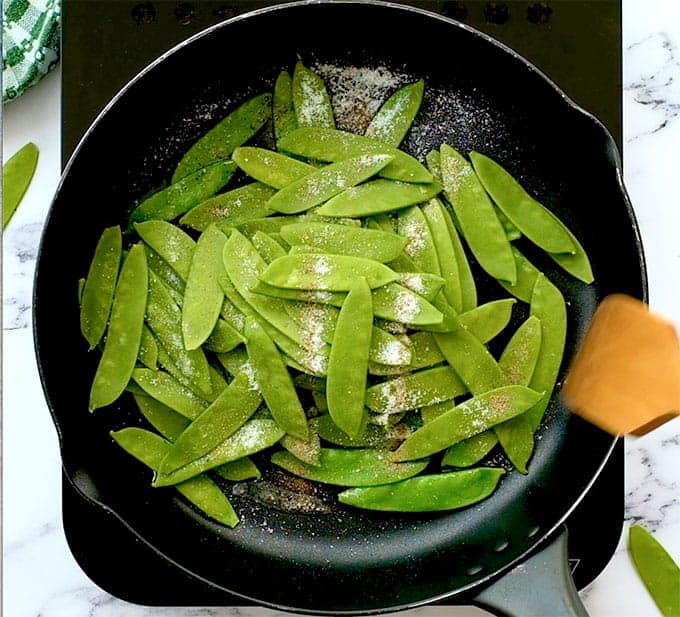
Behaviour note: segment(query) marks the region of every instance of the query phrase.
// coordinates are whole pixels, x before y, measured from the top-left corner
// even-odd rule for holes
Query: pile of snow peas
[[[338,502],[358,508],[404,512],[440,511],[464,507],[492,494],[507,469],[483,463],[500,450],[519,472],[526,473],[536,432],[555,386],[565,343],[567,310],[561,291],[512,244],[522,237],[539,247],[567,272],[587,284],[594,279],[584,248],[564,224],[527,192],[500,164],[476,151],[467,158],[446,143],[428,154],[424,163],[398,148],[419,113],[425,89],[422,80],[400,87],[383,103],[362,135],[336,129],[332,101],[322,77],[299,61],[292,72],[281,71],[272,90],[242,102],[190,147],[177,165],[169,184],[134,205],[127,223],[103,230],[87,275],[79,284],[81,332],[91,348],[102,351],[90,391],[89,411],[112,405],[122,394],[133,397],[146,427],[132,426],[110,433],[115,442],[153,471],[153,487],[173,487],[210,518],[232,527],[240,520],[229,499],[235,483],[260,481],[258,462],[267,459],[276,467],[310,481],[339,486]],[[528,315],[495,358],[487,344],[509,325],[516,300],[528,304]],[[479,275],[497,281],[498,298],[479,305],[477,297]],[[468,255],[481,267],[474,277]]]

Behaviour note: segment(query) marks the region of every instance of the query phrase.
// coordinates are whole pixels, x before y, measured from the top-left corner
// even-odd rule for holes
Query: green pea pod
[[[522,237],[522,233],[503,212],[501,209],[496,208],[496,213],[506,234],[507,238],[511,241],[516,240]]]
[[[478,468],[469,470],[457,471],[434,475],[425,475],[407,479],[397,483],[380,486],[347,489],[339,494],[338,498],[341,503],[364,509],[384,511],[410,512],[442,511],[465,507],[483,500],[493,493],[505,471],[499,468]]]
[[[151,272],[149,278],[149,290],[146,311],[146,322],[160,344],[167,352],[172,362],[182,375],[202,393],[209,397],[212,391],[207,359],[202,349],[187,350],[184,345],[182,330],[182,312],[163,283]]]
[[[30,184],[36,169],[39,153],[38,147],[34,143],[30,142],[21,148],[4,163],[2,172],[2,194],[3,228],[6,228]]]
[[[419,429],[409,437],[404,442],[393,454],[394,461],[414,460],[433,454],[459,442],[482,432],[497,424],[526,411],[540,399],[543,394],[522,386],[504,386],[486,392],[460,403]]]
[[[427,300],[430,301],[436,297],[446,282],[443,278],[435,274],[424,272],[400,272],[398,282],[401,285],[420,295]]]
[[[376,261],[368,259],[343,255],[309,254],[296,254],[283,257],[275,260],[259,275],[261,281],[275,286],[294,289],[311,290],[349,291],[357,277],[364,277],[371,288],[380,287],[397,279],[398,275],[388,267]]]
[[[272,462],[293,474],[307,479],[328,484],[344,486],[374,486],[397,482],[420,473],[428,464],[428,460],[406,463],[395,463],[391,461],[387,450],[365,449],[344,449],[322,448],[320,455],[320,464],[316,466],[307,465],[287,452],[275,452],[271,458]]]
[[[316,168],[301,161],[267,149],[252,147],[238,147],[231,156],[234,162],[248,175],[254,179],[273,188],[280,189],[314,172]]]
[[[428,332],[415,332],[409,336],[411,347],[412,359],[410,365],[410,369],[418,369],[431,367],[444,362],[445,359],[437,346],[432,333]]]
[[[440,272],[445,281],[444,294],[448,302],[459,314],[462,310],[462,295],[459,277],[459,269],[453,244],[446,222],[447,213],[439,200],[435,198],[423,205],[421,209],[429,227],[430,232],[436,251]]]
[[[477,297],[476,284],[470,268],[468,260],[456,227],[454,224],[449,211],[447,211],[444,217],[456,258],[456,262],[458,269],[458,276],[461,293],[461,310],[464,312],[474,309],[477,305]]]
[[[285,186],[269,199],[267,206],[270,210],[287,214],[298,213],[319,205],[344,191],[348,187],[352,187],[366,180],[376,174],[392,160],[392,156],[383,154],[362,154],[355,157],[345,159],[316,170]],[[319,214],[323,214],[325,206],[319,209]]]
[[[154,482],[157,487],[177,484],[204,472],[219,467],[224,464],[240,459],[270,447],[279,441],[286,434],[278,426],[274,420],[266,418],[254,418],[245,423],[241,428],[227,438],[208,454],[169,474],[158,474]]]
[[[549,253],[565,253],[574,254],[575,250],[570,234],[566,227],[541,204],[529,195],[521,185],[499,164],[487,156],[474,151],[469,154],[472,164],[477,176],[488,193],[500,209],[521,232],[525,236],[535,244]]]
[[[350,132],[318,127],[301,127],[287,135],[278,142],[279,149],[291,154],[305,157],[316,160],[334,162],[364,154],[387,154],[394,157],[391,163],[382,169],[379,174],[384,177],[406,182],[429,183],[433,180],[432,176],[422,164],[413,157],[398,149],[366,136],[361,136]]]
[[[490,341],[506,327],[510,321],[512,314],[512,309],[516,301],[512,298],[502,299],[488,302],[459,315],[458,319],[461,325],[469,331],[482,343],[486,343]]]
[[[442,459],[442,466],[459,467],[470,467],[476,464],[489,454],[498,442],[498,439],[492,430],[488,430],[484,432],[459,442],[447,449]]]
[[[130,222],[139,222],[153,219],[169,221],[183,214],[216,193],[228,183],[236,168],[234,161],[222,160],[198,170],[144,199],[135,209],[130,216]]]
[[[199,416],[208,405],[207,401],[198,396],[170,375],[159,370],[143,369],[134,369],[132,377],[137,385],[143,389],[145,393],[189,419],[194,419]]]
[[[173,183],[217,161],[228,158],[236,147],[240,146],[257,133],[271,115],[271,97],[270,93],[264,93],[250,99],[239,106],[193,144],[180,161],[172,177]]]
[[[148,327],[144,324],[142,331],[138,358],[141,363],[148,368],[153,369],[157,369],[158,359],[158,346],[152,333]]]
[[[205,342],[204,346],[207,350],[219,353],[225,353],[230,351],[239,345],[245,342],[245,338],[240,332],[224,319],[219,318],[211,334]]]
[[[411,349],[400,339],[386,331],[377,327],[373,327],[369,356],[369,361],[391,366],[407,366],[411,364],[413,360]]]
[[[443,356],[459,376],[473,395],[480,394],[498,387],[505,383],[505,377],[499,365],[483,344],[456,319],[452,320],[453,327],[452,331],[445,333],[435,333],[434,338]]]
[[[398,231],[399,235],[404,236],[409,241],[404,251],[411,259],[418,271],[433,273],[437,275],[441,274],[435,242],[426,218],[421,209],[415,205],[399,212],[397,219]]]
[[[145,249],[149,271],[162,281],[171,294],[176,304],[181,304],[183,297],[185,286],[185,282],[167,262],[150,247],[146,244]]]
[[[587,284],[594,282],[594,277],[588,257],[583,247],[576,237],[568,230],[567,231],[575,248],[574,254],[567,254],[549,253],[549,256],[561,267],[571,275]]]
[[[281,139],[289,133],[298,128],[297,120],[294,107],[292,89],[292,80],[290,74],[284,70],[278,74],[273,93],[272,112],[273,124],[275,137],[277,141]]]
[[[258,281],[251,286],[252,293],[282,300],[289,300],[307,303],[311,302],[331,305],[337,307],[341,307],[347,292],[335,292],[312,290],[289,289],[267,284],[261,281]]]
[[[162,344],[157,342],[158,358],[158,364],[178,382],[189,390],[198,397],[203,400],[210,402],[214,400],[219,393],[212,390],[208,391],[198,387],[187,375],[188,372],[186,368],[180,369]],[[212,389],[213,383],[211,377],[209,364],[208,366],[208,376]]]
[[[536,281],[540,272],[516,247],[512,246],[512,252],[515,260],[517,273],[517,279],[515,283],[511,284],[505,281],[498,281],[501,286],[507,291],[519,299],[525,302],[530,303]]]
[[[381,427],[371,424],[367,424],[359,437],[351,437],[336,425],[328,413],[324,414],[310,420],[310,425],[314,425],[317,429],[320,437],[331,444],[354,448],[377,447],[385,445],[385,430]]]
[[[131,249],[123,264],[114,295],[107,336],[101,359],[97,368],[90,392],[89,407],[90,411],[113,403],[124,390],[134,370],[140,347],[147,297],[148,273],[143,246],[138,244]]]
[[[261,472],[252,460],[248,456],[224,464],[214,470],[218,475],[227,480],[235,482],[244,481],[250,479],[259,479],[261,476]]]
[[[208,338],[214,329],[221,311],[224,295],[219,280],[223,275],[224,267],[222,260],[223,247],[227,239],[225,235],[212,225],[199,238],[191,261],[191,265],[187,279],[182,310],[182,329],[184,344],[187,350],[198,349]]]
[[[275,345],[257,321],[253,319],[247,319],[245,329],[246,347],[253,369],[255,380],[269,409],[278,425],[287,433],[304,440],[308,439],[309,431],[305,415],[289,373]]]
[[[281,233],[284,240],[292,246],[303,245],[314,247],[320,252],[349,255],[359,257],[363,257],[384,263],[392,261],[399,255],[407,244],[407,240],[395,234],[363,228],[356,228],[343,225],[318,222],[294,223],[282,228]]]
[[[339,314],[336,326],[328,364],[326,395],[330,414],[335,424],[349,435],[355,437],[359,436],[364,416],[364,400],[366,393],[366,388],[368,361],[372,335],[373,318],[370,288],[364,278],[358,278],[350,289]]]
[[[436,182],[415,184],[407,182],[384,179],[377,179],[343,191],[328,201],[318,210],[318,214],[331,217],[364,217],[399,210],[412,205],[427,201],[441,191],[442,186]]]
[[[365,132],[366,136],[374,138],[396,147],[400,144],[411,126],[421,105],[424,88],[424,81],[420,80],[414,83],[403,86],[393,93],[381,107],[371,121]]]
[[[184,283],[187,279],[196,245],[195,241],[185,232],[173,224],[163,221],[151,220],[141,223],[135,223],[134,229],[146,244],[162,258],[179,276]]]
[[[260,323],[265,329],[269,337],[273,339],[282,350],[304,366],[316,369],[313,373],[324,373],[330,349],[311,332],[305,331],[286,313],[283,300],[254,293],[250,291],[257,281],[257,277],[268,267],[248,240],[235,230],[224,245],[223,260],[228,275],[227,280],[222,282],[225,293],[232,301],[241,302],[240,309],[254,318],[259,315],[262,319]]]
[[[141,413],[148,422],[164,437],[170,441],[173,441],[189,426],[190,422],[186,417],[176,412],[166,405],[149,396],[144,393],[134,393],[133,396]]]
[[[225,495],[213,481],[203,475],[176,486],[176,489],[191,502],[210,517],[230,527],[234,527],[239,522],[239,518]],[[115,432],[111,432],[111,436],[124,450],[149,467],[155,470],[167,451],[171,448],[171,444],[158,435],[135,427],[131,427]]]
[[[158,469],[160,474],[166,475],[206,455],[241,427],[252,415],[259,406],[261,399],[257,386],[253,385],[246,374],[240,373],[214,402],[209,405],[176,439],[173,447],[163,460]]]
[[[299,126],[305,126],[335,128],[335,123],[332,106],[323,80],[313,71],[305,66],[302,62],[298,60],[294,69],[292,83],[292,95],[296,119]]]
[[[279,257],[283,257],[287,252],[272,236],[263,232],[258,231],[252,236],[251,241],[255,248],[267,264],[271,263],[275,259]]]
[[[531,315],[516,331],[504,349],[499,361],[499,365],[505,376],[507,383],[511,384],[529,386],[531,381],[541,348],[541,322],[535,315]]]
[[[442,322],[443,314],[421,296],[398,284],[392,283],[378,288],[373,291],[373,310],[376,317],[398,322],[418,327],[425,327]]]
[[[261,217],[265,217],[272,212],[267,205],[268,201],[276,190],[259,182],[254,182],[218,195],[204,201],[192,209],[180,219],[180,223],[198,231],[204,231],[210,224],[214,223],[224,226],[234,226]]]
[[[98,241],[83,289],[80,304],[80,327],[83,335],[90,345],[91,350],[97,346],[103,336],[106,329],[114,297],[122,253],[122,236],[119,226],[106,228]]]
[[[636,524],[631,526],[629,530],[628,547],[632,560],[639,575],[660,611],[666,617],[677,617],[680,613],[680,568],[660,543],[646,530],[641,526]]]
[[[373,411],[379,413],[396,413],[448,400],[465,393],[467,389],[451,367],[445,366],[425,370],[386,381],[369,387],[366,391],[365,405]]]
[[[491,202],[469,163],[450,146],[443,144],[440,149],[442,174],[445,194],[452,205],[465,237],[480,266],[494,278],[512,283],[516,281],[516,269],[509,242]]]

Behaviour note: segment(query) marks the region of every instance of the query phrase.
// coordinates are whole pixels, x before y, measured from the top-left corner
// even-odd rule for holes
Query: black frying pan
[[[266,605],[312,613],[369,613],[409,607],[452,596],[466,601],[522,560],[543,541],[551,538],[594,481],[613,447],[614,439],[563,410],[556,394],[543,424],[528,475],[508,474],[492,497],[475,506],[451,513],[413,516],[363,512],[343,507],[326,516],[287,513],[235,499],[243,520],[233,531],[205,519],[169,490],[151,489],[149,473],[111,442],[108,431],[139,421],[126,394],[113,408],[87,414],[87,399],[98,356],[88,352],[78,329],[77,279],[85,274],[98,237],[104,227],[124,222],[134,201],[167,180],[183,151],[227,110],[247,96],[271,88],[278,71],[301,58],[309,65],[330,64],[340,67],[386,67],[408,79],[425,78],[426,95],[422,111],[404,146],[418,156],[446,141],[463,151],[477,149],[500,160],[534,193],[568,223],[590,254],[597,282],[587,287],[556,270],[550,262],[523,244],[522,248],[563,290],[570,306],[565,368],[598,300],[611,291],[647,298],[642,250],[633,212],[622,185],[620,161],[614,143],[602,125],[579,108],[531,64],[483,34],[448,19],[418,9],[386,3],[302,2],[256,11],[207,30],[162,57],[127,86],[93,124],[69,162],[51,210],[43,236],[35,282],[34,325],[37,356],[46,397],[59,433],[64,468],[74,487],[88,499],[117,515],[135,535],[172,563],[215,586]],[[491,281],[482,293],[500,293]]]

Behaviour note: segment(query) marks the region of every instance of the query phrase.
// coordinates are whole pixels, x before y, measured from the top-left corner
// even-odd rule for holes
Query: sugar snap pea
[[[80,301],[80,327],[83,335],[92,349],[100,342],[107,326],[114,297],[122,253],[122,237],[119,225],[104,230],[97,244],[87,277],[85,280]]]
[[[275,137],[277,141],[298,127],[297,120],[294,107],[292,89],[292,79],[288,71],[282,70],[277,77],[274,88],[272,106],[272,118]]]
[[[386,263],[391,261],[399,255],[407,244],[407,240],[396,234],[363,228],[356,228],[343,225],[318,222],[307,222],[288,225],[282,228],[281,233],[284,240],[291,245],[305,245],[317,248],[322,252],[336,253],[367,258]]]
[[[263,93],[252,98],[240,105],[193,144],[181,159],[172,177],[173,183],[206,166],[219,160],[228,158],[236,147],[240,146],[257,133],[271,115],[271,94]]]
[[[403,86],[393,93],[381,107],[371,121],[365,132],[366,136],[380,140],[393,146],[399,146],[412,124],[420,107],[424,89],[424,81],[420,80],[414,83]]]
[[[472,167],[463,157],[450,146],[443,144],[440,149],[442,175],[445,193],[455,212],[465,237],[480,266],[494,278],[512,283],[516,282],[516,269],[509,242],[491,202],[476,176]]]
[[[236,165],[233,161],[221,160],[200,169],[186,176],[169,186],[154,193],[140,202],[130,216],[130,222],[139,222],[149,220],[164,220],[169,221],[185,213],[193,207],[215,194],[227,184],[235,171]]]
[[[251,183],[221,194],[206,200],[192,209],[180,219],[180,223],[198,231],[204,231],[212,222],[225,226],[231,226],[240,224],[256,218],[267,216],[272,211],[266,206],[269,199],[276,190],[259,182]]]
[[[508,298],[497,300],[486,303],[459,315],[458,319],[461,325],[472,333],[480,342],[485,343],[491,340],[505,328],[510,321],[512,313],[512,308],[515,303],[514,298]]]
[[[182,329],[184,344],[187,350],[197,349],[208,339],[215,327],[222,307],[224,296],[219,280],[223,274],[224,266],[222,260],[223,247],[227,240],[225,235],[214,226],[210,226],[199,238],[194,251],[187,280],[182,309]]]
[[[401,285],[420,295],[427,300],[430,301],[435,298],[444,285],[445,280],[441,277],[432,273],[424,272],[400,272],[398,282]]]
[[[535,284],[540,272],[516,247],[512,246],[512,253],[515,260],[517,272],[517,279],[515,283],[511,284],[505,281],[499,281],[500,285],[510,293],[519,299],[525,302],[530,303]]]
[[[254,179],[273,188],[280,189],[314,172],[316,168],[303,162],[284,155],[280,153],[262,148],[250,147],[239,147],[232,153],[232,160],[248,175]]]
[[[330,414],[334,422],[351,437],[358,437],[364,418],[364,401],[366,394],[367,368],[372,335],[373,316],[371,298],[371,291],[365,278],[361,277],[350,288],[339,314],[332,343],[328,366],[326,395]]]
[[[433,454],[472,436],[482,432],[497,424],[526,411],[538,401],[543,394],[522,386],[511,385],[490,390],[452,407],[450,411],[427,423],[406,439],[403,443],[392,455],[395,461],[415,460]]]
[[[440,311],[418,294],[396,283],[392,283],[373,290],[373,310],[376,317],[424,328],[433,324],[438,324],[442,322],[443,316]]]
[[[315,425],[309,422],[309,433],[307,439],[303,440],[290,434],[286,434],[280,441],[280,445],[296,458],[306,464],[315,466],[319,465],[320,460],[321,446],[319,435]]]
[[[567,230],[570,237],[575,248],[574,254],[569,254],[549,253],[548,255],[561,267],[571,275],[587,284],[594,282],[594,277],[589,259],[585,250],[581,244],[571,231]]]
[[[333,217],[364,217],[399,210],[426,201],[439,193],[442,187],[437,182],[416,184],[385,179],[377,179],[345,190],[329,200],[318,210],[318,214]]]
[[[408,239],[408,243],[404,250],[406,254],[410,257],[418,271],[433,273],[439,275],[441,274],[435,242],[426,218],[419,206],[413,206],[399,212],[397,219],[398,233]]]
[[[434,475],[426,475],[410,478],[397,483],[371,487],[347,489],[338,495],[339,501],[344,504],[366,509],[386,511],[413,512],[440,511],[461,508],[483,500],[493,493],[505,470],[498,468],[477,468],[469,470],[457,471]]]
[[[456,262],[458,269],[458,276],[461,293],[461,310],[465,312],[477,307],[477,295],[476,284],[472,274],[468,260],[460,238],[448,210],[444,217],[445,221],[456,257]]]
[[[280,357],[279,353],[274,344],[257,321],[251,318],[247,319],[244,333],[246,337],[246,347],[253,369],[255,382],[258,386],[267,405],[278,425],[287,433],[304,440],[308,439],[309,431],[305,414],[300,402],[289,373]]]
[[[30,141],[3,163],[2,176],[2,208],[3,212],[2,229],[6,228],[30,184],[36,168],[39,154],[37,146]]]
[[[185,287],[185,282],[167,262],[150,247],[146,244],[145,251],[149,272],[155,274],[164,284],[171,293],[176,304],[181,304]]]
[[[467,388],[456,374],[451,367],[445,366],[425,370],[370,386],[366,391],[365,405],[373,411],[379,413],[395,413],[413,409],[451,399],[467,392]]]
[[[564,225],[541,204],[529,195],[523,187],[502,166],[492,159],[478,152],[472,151],[469,156],[477,176],[486,190],[501,210],[524,235],[536,245],[548,252],[573,254],[575,250],[570,234]]]
[[[388,267],[376,261],[359,257],[318,253],[320,254],[304,254],[290,255],[274,260],[260,275],[260,281],[279,287],[307,290],[349,291],[357,277],[364,277],[371,288],[380,287],[398,279],[398,275]]]
[[[530,315],[516,331],[504,349],[499,361],[499,365],[505,376],[508,383],[513,384],[529,386],[538,358],[541,347],[541,321],[534,315]]]
[[[201,510],[213,519],[230,527],[234,527],[239,521],[238,517],[226,496],[214,482],[205,476],[194,478],[176,486],[177,490]],[[165,454],[171,447],[170,443],[158,435],[136,427],[131,427],[110,433],[112,438],[127,452],[152,469],[155,470]]]
[[[97,368],[90,392],[89,407],[90,411],[113,403],[124,390],[133,372],[139,351],[147,299],[148,272],[143,246],[137,243],[129,252],[123,264],[115,290],[108,330],[103,352]]]
[[[224,319],[218,318],[213,331],[205,342],[205,349],[219,353],[224,353],[230,351],[245,341],[243,336],[237,329]]]
[[[160,474],[168,474],[206,455],[241,427],[252,415],[258,407],[262,399],[257,388],[252,386],[249,377],[242,373],[237,375],[229,385],[214,402],[209,405],[175,440],[174,446],[167,453],[158,469]]]
[[[298,60],[294,69],[292,83],[292,95],[296,119],[299,126],[308,126],[334,128],[335,124],[333,109],[324,82],[321,77]]]
[[[267,209],[288,214],[292,214],[302,212],[319,205],[342,192],[348,187],[352,187],[366,180],[376,174],[392,160],[392,155],[379,154],[363,154],[336,162],[308,174],[282,188],[267,201]],[[324,214],[325,206],[319,209],[319,214]]]
[[[305,464],[287,452],[277,452],[272,455],[271,460],[275,464],[298,476],[324,483],[345,486],[375,486],[396,482],[420,473],[428,465],[428,460],[405,463],[395,463],[390,460],[389,451],[374,449],[348,449],[322,448],[320,455],[320,465],[314,466]]]
[[[250,455],[270,447],[279,441],[285,433],[279,427],[274,420],[266,418],[253,418],[226,439],[208,454],[169,474],[158,474],[154,482],[154,487],[166,486],[180,483],[204,472],[219,467],[225,463],[234,461]]]
[[[406,182],[431,183],[433,179],[431,175],[424,166],[413,157],[376,139],[334,129],[317,127],[301,127],[287,135],[278,142],[279,149],[292,154],[322,161],[335,162],[363,154],[386,154],[394,157],[390,164],[380,170],[379,175],[383,177]]]
[[[370,424],[366,425],[362,434],[358,437],[351,437],[336,425],[328,413],[323,414],[310,420],[310,425],[315,425],[321,439],[335,445],[355,448],[376,447],[380,445],[384,445],[385,439],[385,432],[382,427]]]
[[[227,480],[234,482],[239,482],[251,479],[257,479],[261,477],[261,472],[253,461],[247,456],[224,464],[214,469],[215,473]]]
[[[183,282],[186,282],[189,273],[192,257],[197,243],[185,232],[178,227],[168,222],[157,220],[150,220],[145,222],[135,224],[134,229],[144,242],[174,270]]]

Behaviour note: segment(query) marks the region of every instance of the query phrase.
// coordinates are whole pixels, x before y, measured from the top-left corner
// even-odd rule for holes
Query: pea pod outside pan
[[[41,371],[55,416],[59,418],[66,471],[96,472],[74,435],[86,434],[92,451],[110,442],[72,421],[78,393],[59,386],[84,373],[92,357],[73,353],[64,364],[64,352],[77,338],[77,319],[67,318],[75,308],[75,277],[86,271],[86,259],[78,255],[84,229],[99,230],[126,216],[125,178],[137,178],[132,161],[162,156],[165,169],[173,170],[179,150],[152,150],[150,146],[174,137],[168,126],[186,131],[188,126],[170,120],[186,117],[199,103],[224,103],[224,95],[241,102],[284,66],[280,58],[313,57],[321,64],[348,60],[346,32],[375,51],[375,66],[403,66],[429,81],[436,80],[444,94],[466,94],[473,112],[487,111],[489,133],[479,136],[515,153],[518,166],[549,184],[572,175],[588,190],[589,201],[573,200],[573,230],[592,257],[597,280],[589,289],[575,281],[568,291],[573,325],[567,343],[573,345],[575,332],[585,322],[600,291],[620,282],[637,295],[645,294],[632,217],[616,177],[616,150],[600,127],[573,107],[542,75],[513,54],[473,31],[410,7],[361,3],[313,3],[281,6],[224,23],[173,52],[153,66],[106,111],[81,146],[60,187],[43,242],[38,267],[35,322]],[[611,448],[612,440],[567,419],[557,406],[555,412],[562,423],[546,422],[537,451],[561,462],[559,466],[544,465],[540,456],[534,471],[542,477],[545,496],[539,508],[525,496],[523,478],[508,473],[496,493],[474,508],[426,517],[378,514],[389,519],[389,532],[366,528],[365,515],[359,525],[355,510],[344,511],[345,541],[330,520],[313,528],[290,537],[261,510],[239,533],[251,528],[258,539],[244,551],[234,545],[229,529],[215,535],[209,525],[177,508],[165,512],[169,535],[156,534],[156,548],[192,570],[197,547],[183,554],[176,535],[202,530],[212,541],[200,544],[203,576],[223,588],[239,591],[269,605],[280,604],[309,610],[388,610],[419,604],[432,598],[459,594],[464,586],[472,594],[499,572],[518,562],[554,529],[580,497]],[[92,476],[105,491],[94,494],[85,482],[78,485],[97,501],[111,494],[124,509],[116,511],[138,535],[151,528],[158,505],[152,494],[148,508],[138,509],[129,497],[131,479],[108,478],[100,465],[101,474]],[[281,45],[258,48],[257,53],[242,55],[227,79],[204,59],[219,57],[227,46],[247,49],[261,35],[276,37]],[[289,584],[293,562],[299,574],[322,577],[322,584],[298,590]],[[110,137],[125,131],[127,157],[110,157]],[[593,248],[600,237],[607,237],[607,255],[617,255],[615,276],[608,259]],[[259,559],[275,572],[265,587],[255,565]],[[427,46],[405,45],[415,30],[423,30]],[[506,538],[509,529],[514,540],[501,554],[492,551],[497,541]],[[429,568],[405,570],[404,552]],[[197,134],[211,126],[197,114],[190,117]],[[318,548],[333,542],[331,566],[319,566],[329,554]],[[351,586],[332,566],[340,562],[350,572]],[[432,58],[466,57],[466,62],[431,63]],[[278,561],[262,554],[276,539]],[[461,136],[452,120],[443,120],[443,129]],[[550,276],[559,270],[548,260],[540,266]],[[321,32],[307,28],[309,23],[333,23]],[[96,209],[81,195],[97,195],[101,202]],[[552,584],[540,584],[543,598],[555,589]],[[122,460],[113,445],[107,445],[114,462]],[[577,197],[580,189],[567,182],[564,188]],[[541,164],[557,151],[556,166]],[[448,530],[445,543],[437,543],[441,528]],[[485,568],[476,575],[466,571],[477,564]],[[176,88],[179,73],[187,87]],[[245,575],[244,561],[254,566]],[[528,539],[531,526],[540,530]],[[484,97],[473,96],[468,84]],[[262,523],[267,518],[271,535]]]

